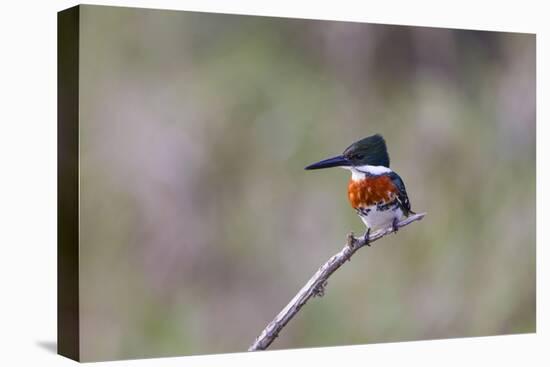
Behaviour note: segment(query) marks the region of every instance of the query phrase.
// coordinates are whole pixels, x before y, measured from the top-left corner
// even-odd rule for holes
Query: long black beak
[[[351,164],[348,159],[341,155],[335,157],[329,158],[318,162],[305,167],[306,170],[310,170],[326,168],[335,167],[350,166]]]

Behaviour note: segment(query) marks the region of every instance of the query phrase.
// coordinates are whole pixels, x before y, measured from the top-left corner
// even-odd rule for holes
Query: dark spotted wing
[[[396,187],[398,191],[398,202],[405,215],[408,216],[410,213],[415,214],[411,209],[411,207],[406,190],[405,186],[400,176],[396,172],[392,172],[388,175]]]

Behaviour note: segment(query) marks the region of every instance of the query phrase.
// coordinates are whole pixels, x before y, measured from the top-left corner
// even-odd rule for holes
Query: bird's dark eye
[[[359,159],[360,160],[364,158],[364,155],[362,154],[356,154],[352,157],[355,159]]]

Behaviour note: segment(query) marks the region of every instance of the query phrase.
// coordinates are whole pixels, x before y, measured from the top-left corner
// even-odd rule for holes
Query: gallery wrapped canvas
[[[300,19],[81,5],[58,13],[58,352],[80,361],[92,361],[406,341],[535,332],[535,34],[527,34]]]

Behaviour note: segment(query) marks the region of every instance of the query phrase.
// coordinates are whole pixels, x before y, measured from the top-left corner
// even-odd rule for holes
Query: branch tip
[[[382,238],[391,233],[397,233],[397,229],[404,227],[414,222],[423,219],[426,213],[416,213],[401,221],[392,223],[392,226],[378,231],[370,235],[368,243],[365,239],[357,239],[351,231],[347,236],[346,246],[339,252],[328,260],[312,277],[302,288],[298,293],[288,304],[262,332],[250,347],[249,351],[265,350],[279,334],[280,330],[295,316],[311,297],[322,297],[325,292],[325,288],[328,283],[328,278],[342,265],[347,261],[351,261],[351,256],[361,247]]]

